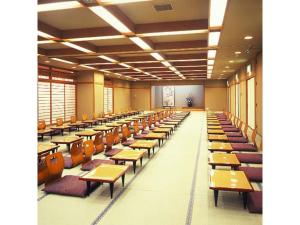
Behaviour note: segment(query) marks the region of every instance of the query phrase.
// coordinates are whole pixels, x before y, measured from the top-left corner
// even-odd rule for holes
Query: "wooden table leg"
[[[114,183],[109,183],[110,187],[110,191],[111,197],[112,199],[113,197]]]
[[[147,149],[148,153],[148,158],[150,158],[150,149],[149,148]]]
[[[135,174],[136,168],[136,161],[132,161],[133,163],[133,170]]]
[[[90,187],[91,181],[87,181],[87,185],[86,194],[88,197],[90,193]]]
[[[218,190],[214,190],[214,195],[215,205],[217,208],[218,194]]]
[[[247,194],[249,193],[245,192],[242,192],[243,199],[243,203],[244,209],[246,209],[247,203]]]
[[[125,179],[125,174],[123,174],[122,177],[122,187],[124,187]]]
[[[141,157],[140,160],[140,165],[142,168],[142,161],[143,157]]]

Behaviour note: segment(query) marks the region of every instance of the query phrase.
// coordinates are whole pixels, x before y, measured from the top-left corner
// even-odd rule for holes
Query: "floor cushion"
[[[136,134],[138,135],[134,135],[133,138],[136,139],[143,139],[145,136],[145,134]]]
[[[91,160],[86,163],[82,165],[81,170],[85,171],[89,171],[93,169],[102,164],[114,164],[114,161],[113,160],[99,159],[93,159],[95,160]]]
[[[228,141],[234,143],[248,143],[248,139],[244,137],[228,137]]]
[[[142,134],[147,134],[151,131],[147,130],[145,130],[140,133]]]
[[[259,164],[262,164],[263,162],[263,158],[262,154],[246,153],[236,153],[235,152],[236,156],[241,163]]]
[[[112,157],[113,156],[123,150],[121,149],[113,148],[113,149],[106,151],[105,151],[104,155],[108,157]]]
[[[226,132],[237,132],[241,131],[237,128],[233,128],[235,127],[230,128],[224,127],[226,128],[222,127],[223,131]]]
[[[46,185],[43,191],[47,193],[63,195],[71,196],[82,197],[86,196],[87,186],[86,181],[83,181],[79,180],[79,176],[67,175],[54,181]],[[99,185],[99,183],[91,182],[91,190],[92,190],[96,189]]]
[[[243,137],[243,134],[240,132],[225,132],[225,135],[228,137]]]
[[[262,168],[254,167],[245,167],[241,166],[237,168],[239,169],[237,170],[244,171],[246,175],[249,180],[249,181],[254,182],[262,182],[263,178],[262,175]]]
[[[231,125],[233,124],[229,121],[220,121],[220,124],[223,125]]]
[[[248,193],[248,196],[247,207],[250,213],[262,213],[262,191],[256,191]]]
[[[64,168],[69,169],[73,167],[73,165],[71,157],[65,156],[64,157]]]
[[[247,143],[230,143],[233,149],[233,150],[238,151],[255,151],[257,150],[255,146],[251,144]]]
[[[121,142],[122,145],[124,146],[128,146],[134,143],[136,141],[134,140],[126,140],[125,142]]]

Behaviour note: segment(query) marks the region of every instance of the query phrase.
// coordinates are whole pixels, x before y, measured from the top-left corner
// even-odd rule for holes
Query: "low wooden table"
[[[215,122],[213,122],[207,121],[207,125],[210,126],[219,126],[220,124],[220,122],[219,121]]]
[[[225,135],[219,135],[209,134],[208,136],[208,140],[211,141],[228,141],[228,137]]]
[[[106,133],[113,130],[113,127],[101,126],[95,128],[92,130],[96,131],[100,131]]]
[[[123,124],[114,123],[106,123],[106,126],[109,127],[113,127],[114,128],[123,126],[121,125]]]
[[[131,122],[130,121],[126,121],[122,120],[120,121],[116,121],[116,123],[121,125],[122,127],[125,123],[128,127],[129,126]]]
[[[75,122],[77,123],[71,123],[67,124],[71,127],[75,127],[79,132],[79,128],[82,127],[85,129],[85,123],[83,123],[79,121]]]
[[[209,134],[225,134],[225,132],[221,129],[208,129],[207,132]]]
[[[93,127],[93,124],[98,121],[95,120],[85,120],[81,122],[84,123],[91,127]]]
[[[207,129],[222,129],[222,127],[221,126],[209,125],[208,124]]]
[[[59,137],[54,140],[50,141],[53,143],[57,145],[60,144],[66,144],[68,152],[69,150],[70,152],[70,146],[71,144],[82,140],[83,139],[82,137],[78,137],[74,136],[75,137]]]
[[[216,170],[212,170],[210,176],[210,184],[209,188],[213,190],[214,190],[214,194],[215,206],[217,206],[218,197],[218,193],[220,190],[229,191],[242,192],[243,198],[243,202],[244,208],[246,208],[247,202],[247,193],[253,191],[253,188],[251,184],[243,171],[234,171]]]
[[[128,165],[116,165],[106,164],[102,164],[97,167],[81,177],[79,179],[87,182],[87,195],[91,194],[90,193],[90,183],[92,182],[109,183],[110,187],[110,192],[111,198],[113,198],[114,184],[121,176],[122,178],[122,185],[124,188],[125,174],[129,167]]]
[[[48,154],[50,152],[55,153],[59,147],[59,145],[47,144],[40,144],[39,142],[38,147],[38,158],[42,157],[44,155]]]
[[[148,158],[150,158],[150,152],[151,148],[153,150],[153,154],[154,154],[154,150],[156,145],[156,142],[152,141],[141,140],[137,140],[137,141],[130,145],[129,147],[134,149],[138,148],[136,149],[147,149],[148,153]]]
[[[122,151],[118,153],[112,157],[111,156],[111,160],[114,160],[116,165],[120,161],[131,161],[133,164],[133,170],[135,174],[136,168],[136,164],[137,160],[140,160],[140,164],[142,167],[142,161],[143,157],[146,152],[146,150],[139,150],[141,151],[133,150],[122,150]]]
[[[50,129],[41,129],[43,130],[38,130],[37,132],[39,137],[40,135],[43,142],[44,135],[49,134],[52,140],[52,132],[54,132]]]
[[[165,121],[167,122],[162,122],[162,124],[169,125],[175,125],[175,128],[178,126],[179,122],[171,122]]]
[[[87,131],[82,131],[75,134],[77,136],[82,137],[86,137],[88,139],[92,139],[92,137],[96,135],[102,131],[98,131],[86,130]]]
[[[174,131],[175,127],[175,125],[170,125],[162,124],[164,125],[160,125],[159,128],[171,128],[171,133]]]
[[[159,144],[159,148],[161,144],[161,140],[163,143],[163,141],[166,137],[166,134],[164,133],[155,133],[151,132],[149,133],[142,138],[148,140],[153,140],[158,139]]]
[[[233,149],[230,143],[218,142],[210,142],[208,145],[208,150],[212,152],[216,151],[227,152],[229,153],[233,151]]]
[[[241,164],[235,154],[219,153],[212,153],[209,158],[209,163],[212,167],[212,169],[215,169],[217,165],[218,166],[230,166],[234,171],[238,166],[242,165]]]
[[[62,137],[64,133],[63,133],[65,129],[68,129],[70,134],[71,129],[70,131],[71,127],[68,125],[64,125],[66,124],[59,126],[50,127],[50,129],[55,130],[53,131],[59,130],[62,135]]]
[[[168,139],[171,132],[171,129],[173,128],[164,128],[158,127],[153,130],[152,131],[152,132],[157,133],[162,133],[166,134],[166,136]]]
[[[101,125],[106,122],[108,121],[108,119],[104,117],[100,117],[102,118],[98,118],[94,119],[98,121],[99,122],[100,122]]]

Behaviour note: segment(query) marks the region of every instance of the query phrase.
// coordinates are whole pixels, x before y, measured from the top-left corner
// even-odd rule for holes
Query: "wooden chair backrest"
[[[134,129],[134,133],[135,135],[138,134],[140,129],[139,128],[137,120],[136,122],[135,120],[133,125]]]
[[[45,161],[48,171],[48,175],[49,175],[45,182],[47,184],[61,177],[64,167],[64,160],[63,156],[61,152],[55,152],[57,153],[50,154],[46,156]]]
[[[95,119],[99,118],[99,114],[94,112],[93,115],[93,119]]]
[[[248,129],[248,125],[246,122],[244,128],[243,132],[245,137],[248,138],[248,133],[247,135]]]
[[[143,128],[144,129],[146,129],[147,126],[146,121],[145,119],[142,119],[142,123],[141,121]]]
[[[63,119],[61,118],[57,118],[56,121],[56,125],[59,126],[63,125]]]
[[[72,115],[74,116],[71,116],[70,121],[70,123],[76,123],[76,116]]]
[[[93,155],[95,150],[93,140],[88,140],[83,142],[84,158],[84,163],[89,161],[92,160],[92,155]]]
[[[113,149],[112,148],[113,143],[114,141],[114,137],[112,132],[108,132],[107,134],[106,132],[106,151],[109,150]]]
[[[39,162],[38,163],[38,185],[42,184],[43,183],[48,179],[49,175],[48,169],[46,165],[46,163],[44,159],[43,159]]]
[[[117,127],[113,129],[114,143],[114,144],[118,144],[120,141],[119,132],[119,128]]]
[[[81,163],[82,161],[83,163],[84,157],[82,144],[83,142],[82,140],[77,142],[76,142],[72,144],[70,152],[71,157],[72,161],[72,165],[75,166]]]
[[[83,113],[82,115],[82,119],[83,121],[88,120],[88,116],[87,113]]]
[[[256,134],[256,128],[252,130],[251,141],[255,146],[256,144],[256,136],[257,132]]]
[[[126,126],[122,126],[122,142],[125,142],[127,140],[128,132],[128,127]]]
[[[96,134],[94,141],[95,150],[95,154],[99,153],[104,151],[103,134],[101,133],[97,133],[99,134]]]
[[[46,125],[45,120],[39,120],[38,123],[38,130],[42,130],[46,128]]]
[[[238,127],[241,131],[242,129],[242,127],[243,123],[240,119],[239,122]]]

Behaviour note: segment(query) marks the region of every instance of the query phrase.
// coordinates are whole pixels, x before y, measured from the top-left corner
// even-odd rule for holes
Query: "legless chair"
[[[47,181],[46,180],[45,188],[42,190],[47,193],[63,195],[67,195],[71,196],[82,197],[86,196],[87,192],[87,185],[85,181],[83,181],[79,180],[79,176],[69,175],[62,177],[61,178],[64,167],[64,159],[61,152],[57,152],[49,155],[45,158],[47,169],[48,167],[49,177]],[[91,190],[93,190],[97,187],[100,185],[94,182],[91,182]]]
[[[58,126],[62,126],[63,124],[63,119],[61,118],[57,118],[56,121],[56,125]]]
[[[81,170],[85,171],[89,171],[104,163],[109,164],[114,164],[114,161],[110,160],[94,159],[92,159],[93,153],[94,155],[95,147],[93,141],[94,140],[88,140],[84,142],[83,141],[84,159],[84,160],[82,164]]]
[[[140,130],[138,124],[138,123],[136,120],[133,125],[134,129],[134,133],[133,138],[136,139],[143,139],[146,134],[140,134]]]
[[[39,161],[38,164],[38,185],[39,185],[45,182],[47,179],[49,175],[47,165],[46,167],[46,163],[44,159],[43,159]]]
[[[225,132],[225,135],[228,137],[243,137],[242,129],[243,123],[240,119],[239,122],[238,129],[241,131],[235,132]]]
[[[94,154],[96,154],[100,153],[104,151],[103,135],[102,133],[97,133],[99,134],[96,134],[94,141],[95,150]]]
[[[39,120],[38,123],[38,128],[37,126],[38,130],[37,128],[38,132],[38,136],[40,136],[43,141],[44,135],[48,134],[52,139],[52,130],[50,129],[46,129],[46,125],[45,120]]]
[[[246,134],[244,138],[243,134],[241,132],[242,127],[242,123],[241,120],[239,124],[239,119],[237,118],[235,122],[240,125],[239,126],[238,129],[240,130],[237,132],[233,132],[225,133],[227,136],[228,137],[228,141],[232,143],[246,143],[248,142],[248,138]]]
[[[113,141],[114,145],[120,143],[119,128],[117,127],[113,129],[114,143]]]
[[[248,151],[252,152],[257,151],[257,148],[255,140],[256,138],[256,130],[255,128],[252,132],[251,139],[251,143],[231,143],[231,145],[234,151]],[[246,135],[247,133],[248,126],[246,123],[245,127],[246,125],[245,131],[246,129]]]
[[[116,154],[120,152],[121,150],[122,152],[122,149],[114,148],[113,149],[114,140],[114,136],[112,132],[108,132],[106,135],[106,142],[105,151],[104,155],[108,157],[111,157]]]
[[[84,159],[83,151],[82,146],[82,140],[77,142],[76,142],[72,144],[70,152],[71,156],[65,156],[64,159],[64,167],[70,169],[68,168],[72,168],[82,163]]]
[[[78,131],[80,127],[81,127],[85,128],[85,124],[79,121],[78,122],[75,115],[74,115],[70,117],[70,121],[69,126],[77,129]]]
[[[123,126],[122,129],[122,137],[121,144],[124,146],[128,146],[134,143],[136,141],[132,140],[127,139],[131,137],[131,133],[129,128],[127,127],[129,126]]]

